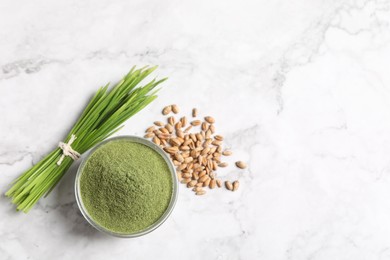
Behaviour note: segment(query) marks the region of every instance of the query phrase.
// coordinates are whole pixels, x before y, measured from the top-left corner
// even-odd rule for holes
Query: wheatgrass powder
[[[119,139],[108,142],[97,149],[93,153],[87,160],[83,166],[80,181],[80,191],[82,200],[86,210],[92,219],[99,224],[107,229],[117,233],[132,233],[144,230],[157,221],[166,211],[171,199],[173,187],[173,179],[167,164],[161,155],[149,147],[145,145],[124,139]]]

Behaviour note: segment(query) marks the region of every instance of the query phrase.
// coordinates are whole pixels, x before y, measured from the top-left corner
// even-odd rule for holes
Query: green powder
[[[152,149],[145,145],[128,140],[114,140],[107,143],[98,148],[89,158],[84,165],[80,179],[80,191],[82,200],[86,210],[93,220],[105,228],[118,233],[131,233],[144,230],[157,221],[165,212],[171,199],[173,186],[172,176],[168,166],[162,156]]]

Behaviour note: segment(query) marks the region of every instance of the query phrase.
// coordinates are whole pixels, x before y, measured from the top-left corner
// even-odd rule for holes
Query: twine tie
[[[72,148],[71,145],[76,139],[77,137],[73,134],[72,134],[70,139],[67,143],[61,142],[60,141],[58,147],[62,150],[62,154],[60,158],[57,163],[58,167],[62,162],[66,156],[68,156],[74,160],[74,161],[80,158],[80,153],[79,153]]]

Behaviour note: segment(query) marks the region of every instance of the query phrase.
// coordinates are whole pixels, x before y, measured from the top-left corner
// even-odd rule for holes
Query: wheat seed
[[[205,118],[206,122],[210,123],[211,124],[215,123],[215,119],[214,118],[210,116],[206,116]]]
[[[233,182],[233,187],[232,191],[236,191],[239,187],[239,180],[238,182],[237,180]]]
[[[177,114],[179,111],[179,109],[177,105],[176,104],[172,104],[174,105],[171,105],[172,112],[175,114]]]
[[[233,190],[233,186],[231,182],[229,181],[225,181],[225,185],[226,189],[230,190],[231,192]]]
[[[240,161],[238,161],[235,163],[237,167],[241,169],[245,169],[247,166],[244,162]]]
[[[171,106],[167,106],[163,108],[165,109],[162,110],[162,114],[165,115],[169,114],[171,112],[172,108]]]

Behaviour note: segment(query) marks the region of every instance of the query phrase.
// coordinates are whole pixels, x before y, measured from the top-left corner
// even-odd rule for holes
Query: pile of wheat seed
[[[180,182],[186,184],[187,188],[192,188],[196,195],[203,195],[207,192],[203,189],[208,187],[211,189],[222,187],[222,181],[216,177],[216,170],[220,167],[228,167],[227,162],[222,162],[221,157],[233,155],[230,150],[223,150],[222,144],[224,139],[221,135],[215,134],[215,121],[213,117],[207,116],[202,120],[196,119],[198,113],[196,107],[192,111],[192,119],[190,122],[185,116],[178,119],[169,114],[178,114],[179,110],[178,105],[168,105],[162,110],[162,114],[168,117],[166,123],[159,121],[154,122],[154,125],[147,128],[145,138],[152,138],[152,141],[163,148],[165,152],[169,154],[174,164],[177,168],[177,175]],[[225,181],[226,190],[235,191],[239,188],[239,180],[232,181]],[[241,169],[246,168],[246,163],[239,161],[234,164]]]

